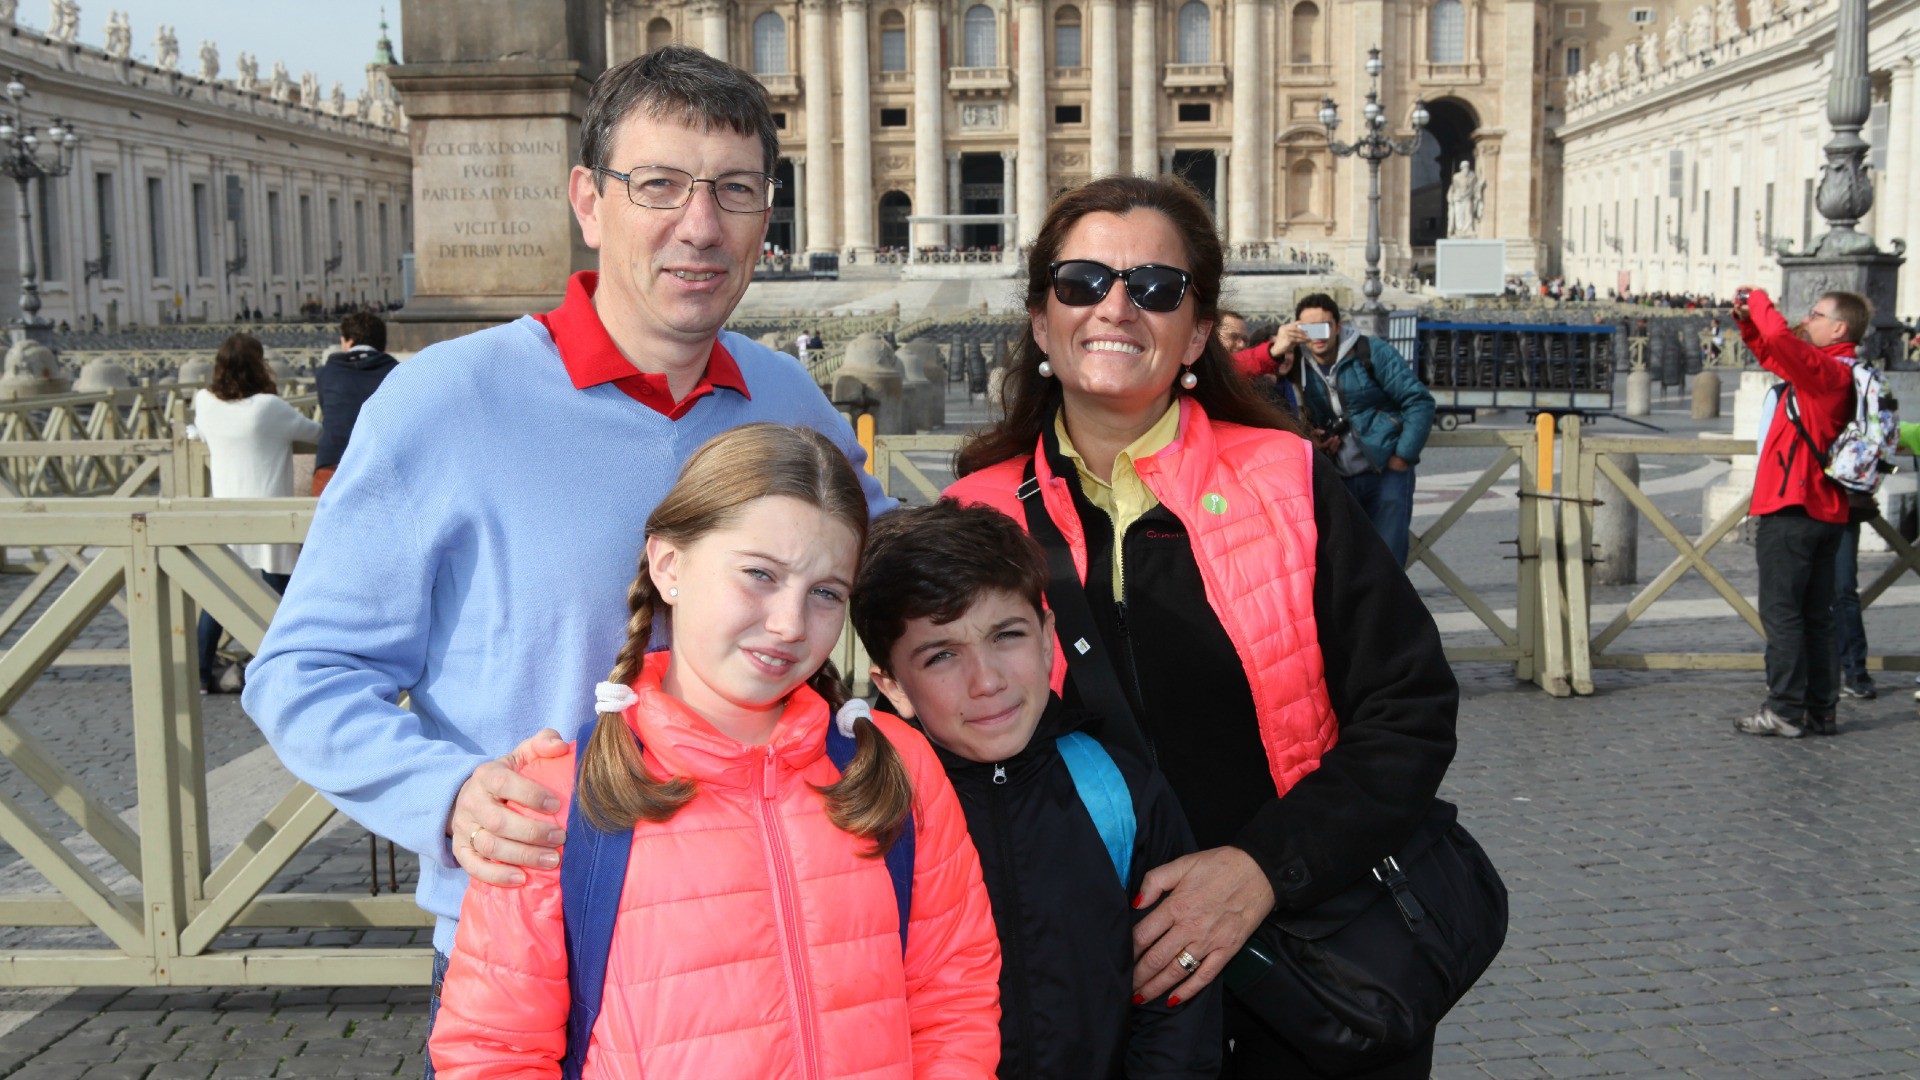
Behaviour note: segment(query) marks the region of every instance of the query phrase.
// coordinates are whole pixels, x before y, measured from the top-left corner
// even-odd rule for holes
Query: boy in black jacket
[[[1158,771],[1123,749],[1072,737],[1086,721],[1050,691],[1050,672],[1055,650],[1052,615],[1042,609],[1047,567],[1042,552],[1015,522],[995,510],[943,500],[935,505],[895,511],[875,520],[852,599],[852,622],[873,659],[873,680],[904,718],[915,720],[932,742],[960,798],[980,860],[1004,954],[1000,979],[1003,1047],[999,1076],[1015,1080],[1216,1076],[1221,1066],[1221,998],[1216,984],[1195,1000],[1142,1002],[1132,994],[1132,926],[1143,913],[1130,906],[1147,871],[1196,850],[1190,829],[1172,791]],[[1113,762],[1126,789],[1103,813],[1091,808],[1063,754],[1065,750]],[[1110,851],[1097,817],[1112,824],[1129,816],[1136,833],[1130,850]]]

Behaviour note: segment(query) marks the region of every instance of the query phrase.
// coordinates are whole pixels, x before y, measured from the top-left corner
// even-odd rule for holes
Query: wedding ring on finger
[[[484,826],[477,826],[469,833],[469,847],[477,851],[477,835],[484,830]]]
[[[1202,963],[1189,952],[1184,950],[1175,957],[1175,963],[1190,974],[1197,973]]]

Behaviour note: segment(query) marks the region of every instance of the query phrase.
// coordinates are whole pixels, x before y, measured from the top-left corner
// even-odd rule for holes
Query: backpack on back
[[[1898,441],[1897,401],[1884,391],[1884,381],[1878,370],[1865,363],[1852,364],[1854,415],[1824,452],[1813,441],[1801,419],[1792,385],[1783,382],[1770,389],[1767,405],[1771,406],[1775,400],[1786,410],[1786,416],[1830,479],[1848,492],[1871,496],[1886,477],[1898,469],[1894,462]],[[1770,416],[1772,409],[1763,407]]]

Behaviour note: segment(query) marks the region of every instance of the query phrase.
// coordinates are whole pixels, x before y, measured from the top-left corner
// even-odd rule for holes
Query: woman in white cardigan
[[[208,446],[212,496],[216,498],[290,497],[294,495],[292,448],[297,443],[316,443],[322,432],[321,424],[300,414],[281,397],[265,361],[262,343],[250,334],[232,334],[218,350],[212,384],[196,393],[193,404],[195,428]],[[232,545],[243,562],[257,570],[274,590],[284,592],[298,553],[298,545],[286,544]],[[223,628],[203,611],[198,627],[200,675],[203,692],[215,692],[212,664]]]

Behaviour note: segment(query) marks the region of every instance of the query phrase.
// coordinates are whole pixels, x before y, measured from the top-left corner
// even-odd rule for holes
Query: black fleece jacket
[[[360,408],[370,398],[397,363],[393,357],[380,350],[368,348],[331,353],[316,374],[317,391],[322,411],[323,432],[317,447],[315,468],[337,467],[345,451]]]
[[[1269,876],[1280,912],[1303,910],[1338,892],[1404,845],[1422,819],[1454,754],[1458,691],[1432,616],[1324,455],[1314,455],[1313,492],[1316,530],[1314,609],[1330,700],[1339,723],[1338,743],[1314,770],[1277,798],[1260,735],[1249,681],[1230,638],[1209,604],[1186,527],[1163,504],[1131,525],[1125,537],[1125,580],[1119,597],[1112,588],[1112,521],[1086,499],[1049,423],[1044,429],[1053,474],[1076,479],[1073,488],[1088,547],[1087,594],[1102,637],[1121,668],[1118,675],[1167,780],[1180,800],[1201,850],[1230,844],[1248,852]],[[1068,701],[1078,701],[1069,678]]]
[[[1125,888],[1057,748],[1057,738],[1082,726],[1082,716],[1054,698],[1026,749],[1005,763],[976,763],[935,747],[956,791],[977,849],[1003,953],[1000,981],[1003,1043],[999,1076],[1008,1080],[1081,1080],[1214,1077],[1221,1067],[1222,1003],[1218,984],[1170,1009],[1164,1000],[1131,1006],[1132,927],[1147,912],[1130,907],[1146,871],[1195,850],[1192,835],[1171,790],[1158,772],[1122,748],[1108,748],[1132,796],[1137,832]]]

